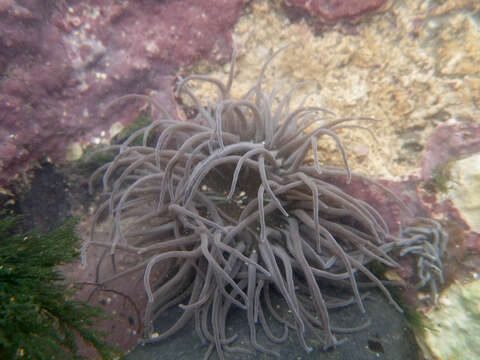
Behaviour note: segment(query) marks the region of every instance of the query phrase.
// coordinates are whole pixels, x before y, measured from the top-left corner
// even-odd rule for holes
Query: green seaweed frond
[[[105,342],[101,333],[92,327],[95,321],[108,317],[102,309],[72,299],[74,292],[63,283],[64,278],[56,266],[74,261],[80,255],[77,248],[78,240],[74,230],[77,220],[71,220],[52,232],[42,235],[34,231],[26,234],[21,231],[22,217],[2,214],[5,217],[0,216],[0,359],[79,359],[76,340],[78,336],[96,349],[103,359],[117,359],[121,351]]]
[[[142,111],[132,122],[129,126],[127,126],[119,133],[112,139],[112,143],[118,144],[122,143],[132,134],[136,131],[146,127],[152,123],[153,119],[146,111]],[[142,141],[142,137],[140,135],[131,145],[141,145]]]
[[[103,165],[112,161],[116,155],[111,151],[101,151],[105,145],[93,145],[93,144],[86,147],[83,155],[74,165],[76,169],[75,172],[82,175],[89,175],[99,168]],[[132,122],[129,126],[127,126],[119,133],[112,138],[111,143],[114,144],[121,144],[132,134],[136,131],[145,127],[153,121],[152,117],[145,112],[141,112]],[[142,145],[142,136],[140,136],[132,142],[132,145]]]

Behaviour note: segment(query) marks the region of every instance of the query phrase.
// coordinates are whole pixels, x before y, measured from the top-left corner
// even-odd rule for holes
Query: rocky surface
[[[451,286],[445,293],[440,301],[440,307],[428,313],[428,322],[429,326],[426,330],[425,338],[427,343],[429,344],[430,356],[435,359],[442,360],[455,359],[474,360],[480,358],[480,342],[477,335],[480,331],[479,310],[480,312],[480,282],[478,280],[465,285],[458,283]]]
[[[213,7],[209,1],[122,2],[110,5],[94,0],[78,2],[22,1],[7,0],[0,5],[0,73],[0,107],[2,115],[0,126],[0,158],[2,183],[13,176],[31,160],[48,156],[55,158],[63,156],[66,145],[82,138],[97,142],[109,137],[110,125],[131,119],[139,105],[119,104],[103,117],[99,116],[104,105],[126,93],[151,93],[173,113],[175,109],[170,88],[177,69],[203,57],[211,59],[198,65],[196,70],[224,76],[226,68],[212,71],[210,60],[226,59],[230,52],[232,27],[240,53],[236,92],[241,94],[253,81],[268,53],[286,43],[300,45],[277,58],[268,71],[268,87],[281,78],[285,89],[298,80],[312,79],[317,82],[317,94],[310,99],[342,115],[367,115],[382,120],[373,124],[378,142],[373,142],[366,133],[351,130],[345,140],[356,168],[368,174],[393,180],[420,173],[419,156],[434,128],[443,123],[463,126],[479,118],[479,80],[478,2],[465,0],[440,2],[412,0],[406,3],[393,2],[383,5],[382,13],[357,25],[355,34],[344,34],[336,25],[318,37],[304,20],[292,22],[286,17],[283,1],[255,0],[236,24],[245,1],[218,1]],[[335,13],[339,9],[346,9],[343,14],[361,12],[350,0],[338,1],[326,9]],[[321,1],[312,1],[310,7],[324,8]],[[307,2],[290,1],[290,5],[307,6]],[[324,151],[334,148],[327,142]],[[372,7],[381,1],[371,1]]]
[[[323,24],[332,24],[341,20],[350,22],[357,21],[362,15],[376,11],[387,3],[387,0],[366,0],[362,1],[348,0],[285,0],[287,12],[294,16],[303,15],[307,15],[313,18],[315,26],[318,27]]]
[[[447,125],[438,127],[433,133],[426,143],[425,148],[422,154],[422,163],[421,179],[427,181],[440,172],[453,159],[460,159],[465,158],[480,152],[480,122],[466,122],[453,125]]]
[[[286,16],[281,2],[253,1],[246,15],[241,17],[234,29],[234,35],[239,51],[236,78],[233,88],[234,96],[241,96],[254,84],[260,68],[272,51],[286,44],[292,45],[272,62],[266,73],[264,89],[272,89],[276,84],[282,95],[298,82],[312,79],[316,84],[309,83],[297,91],[299,98],[306,93],[315,92],[309,99],[309,103],[325,107],[340,116],[371,116],[379,121],[362,123],[374,131],[376,141],[366,132],[350,128],[342,132],[342,139],[350,152],[350,160],[354,169],[370,176],[397,181],[413,176],[420,176],[422,165],[422,153],[435,129],[441,124],[458,125],[462,127],[475,126],[480,118],[478,103],[480,96],[474,83],[480,74],[480,57],[477,51],[478,17],[480,3],[473,1],[429,1],[411,0],[407,2],[393,2],[387,10],[357,25],[355,34],[345,34],[337,24],[318,36],[306,21],[291,22]],[[324,161],[336,160],[341,166],[341,159],[336,152],[333,142],[323,138]],[[192,72],[203,73],[225,79],[228,65],[212,71],[201,62]],[[443,66],[451,60],[462,73],[445,74]],[[209,93],[207,85],[199,84],[196,93]],[[453,39],[456,32],[461,33],[463,45]]]
[[[231,30],[240,15],[245,0],[159,1],[120,1],[115,3],[93,0],[79,1],[7,0],[0,3],[0,185],[4,184],[36,161],[48,157],[55,160],[64,158],[66,147],[74,141],[100,142],[103,137],[109,137],[108,131],[113,122],[125,122],[132,118],[138,107],[131,104],[115,107],[115,116],[103,116],[102,107],[120,96],[131,93],[153,94],[157,101],[174,114],[175,110],[171,92],[172,82],[179,67],[191,64],[200,57],[216,61],[227,58],[231,51]]]
[[[480,152],[472,156],[453,162],[451,169],[451,178],[448,184],[449,188],[446,197],[450,198],[455,206],[462,215],[469,227],[475,232],[480,233]]]
[[[241,96],[253,85],[264,61],[276,49],[291,43],[267,68],[265,88],[270,89],[277,85],[282,95],[297,82],[312,79],[317,84],[307,83],[298,93],[297,102],[305,94],[313,92],[308,102],[333,110],[339,116],[369,116],[379,120],[360,123],[375,131],[375,141],[368,132],[348,128],[341,133],[353,170],[380,180],[396,193],[416,216],[431,216],[441,221],[450,235],[447,283],[473,281],[480,272],[480,235],[476,226],[479,200],[473,165],[467,162],[478,158],[480,115],[480,2],[471,0],[385,2],[380,13],[354,25],[354,31],[347,31],[343,23],[332,24],[320,34],[317,26],[306,19],[290,18],[284,1],[252,0],[239,18],[245,1],[217,1],[216,6],[208,6],[212,1],[164,1],[124,2],[108,5],[100,1],[44,2],[8,0],[0,3],[0,121],[0,182],[10,178],[33,160],[47,156],[60,158],[69,143],[75,159],[85,145],[79,139],[97,142],[107,141],[121,123],[133,118],[143,103],[120,104],[100,117],[104,105],[121,95],[134,92],[152,95],[173,113],[177,112],[170,89],[178,68],[182,75],[194,72],[225,79],[230,65],[216,65],[229,56],[231,32],[239,52],[233,96]],[[134,345],[138,334],[136,308],[123,296],[106,290],[94,300],[120,315],[121,322],[104,324],[116,341],[128,348]],[[389,196],[361,181],[355,181],[345,190],[369,200],[382,211],[393,230],[408,219]],[[341,165],[341,159],[332,141],[321,139],[322,162]],[[171,344],[186,347],[181,336],[158,347],[140,348],[132,356],[142,359],[162,351]],[[365,350],[372,333],[352,342],[373,359],[379,354]],[[70,270],[82,282],[93,278],[92,268],[81,272],[75,265]],[[192,84],[192,90],[208,98],[214,89],[205,84]],[[199,345],[187,330],[184,334],[198,355]],[[190,26],[171,25],[168,21],[191,22]],[[72,212],[85,215],[90,205]],[[305,6],[307,2],[290,0],[290,4]],[[82,184],[81,177],[68,182]],[[462,198],[470,204],[461,205]],[[201,56],[208,59],[196,62]]]
[[[404,316],[393,308],[384,297],[374,291],[365,305],[367,310],[366,314],[361,314],[357,307],[353,306],[336,311],[331,311],[331,321],[339,326],[352,326],[352,323],[360,324],[371,320],[371,325],[363,331],[352,334],[338,335],[338,339],[345,339],[344,343],[336,348],[328,351],[323,351],[321,342],[313,336],[307,337],[308,344],[314,347],[314,351],[307,353],[299,346],[296,334],[290,330],[288,339],[282,344],[272,344],[262,332],[258,330],[258,339],[260,344],[280,353],[280,359],[311,360],[315,359],[330,360],[344,360],[348,359],[363,360],[387,359],[392,360],[421,360],[419,349],[415,343],[411,330]],[[127,355],[125,360],[174,360],[178,359],[195,360],[203,357],[207,347],[203,346],[197,337],[192,323],[175,336],[168,340],[151,345],[139,346]],[[229,329],[240,336],[234,345],[250,350],[248,327],[245,314],[239,310],[231,313],[229,320]],[[278,358],[252,351],[251,355],[236,353],[226,354],[226,360],[249,360],[262,359],[269,360]],[[156,323],[160,329],[165,329],[167,324],[171,324],[181,314],[175,309]],[[273,322],[273,329],[277,335],[282,332],[282,328]],[[214,355],[210,359],[215,360],[219,358]]]

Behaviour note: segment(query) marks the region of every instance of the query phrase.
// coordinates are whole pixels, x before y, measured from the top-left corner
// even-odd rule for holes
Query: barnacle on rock
[[[360,177],[395,197],[379,183],[351,172],[344,147],[336,131],[353,126],[364,129],[359,123],[373,120],[368,118],[336,118],[333,113],[321,107],[301,105],[292,109],[291,100],[295,87],[279,100],[275,91],[266,94],[262,88],[265,70],[277,52],[266,61],[254,86],[240,99],[231,98],[230,93],[234,72],[234,60],[226,84],[209,77],[193,75],[180,80],[176,87],[177,97],[193,104],[195,117],[188,121],[176,120],[151,99],[147,99],[161,115],[148,126],[135,132],[123,144],[108,147],[104,150],[117,152],[114,160],[99,168],[92,177],[91,186],[101,176],[105,199],[96,213],[91,236],[82,249],[85,260],[88,246],[105,248],[98,268],[98,284],[105,284],[136,272],[142,272],[148,300],[145,317],[145,343],[158,342],[174,334],[193,319],[198,337],[209,346],[206,358],[215,350],[222,359],[225,351],[246,351],[233,345],[237,336],[227,329],[227,318],[232,308],[242,309],[248,320],[251,347],[261,352],[278,355],[256,339],[260,328],[271,342],[282,343],[290,330],[295,331],[302,347],[307,351],[313,351],[306,337],[319,337],[327,348],[338,344],[337,334],[360,330],[369,323],[347,329],[336,327],[329,321],[329,309],[355,304],[364,313],[364,297],[359,290],[358,277],[373,284],[400,310],[384,285],[366,266],[373,260],[392,268],[398,265],[388,254],[397,244],[381,215],[369,204],[344,192],[333,181],[350,182],[352,177]],[[343,159],[345,168],[323,165],[318,150],[318,140],[324,136],[333,139]],[[184,312],[172,327],[162,333],[154,335],[152,321],[169,309],[178,305]],[[188,85],[193,81],[210,82],[219,92],[212,104],[203,104]],[[108,214],[112,224],[110,241],[98,240],[95,233],[98,224]],[[325,284],[347,288],[349,295],[344,298],[328,296],[323,289]],[[120,252],[129,254],[135,260],[122,269],[116,267],[115,256]],[[289,309],[289,317],[279,313],[271,303],[274,297],[280,298]],[[282,324],[283,334],[273,334],[271,321]],[[106,260],[111,257],[113,274],[103,274]]]

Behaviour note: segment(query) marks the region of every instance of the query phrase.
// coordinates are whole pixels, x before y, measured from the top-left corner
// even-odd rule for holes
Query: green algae
[[[102,309],[72,299],[76,289],[71,289],[64,283],[62,274],[58,271],[57,266],[76,260],[80,254],[77,247],[79,241],[74,230],[77,220],[70,220],[52,232],[41,234],[36,231],[22,232],[22,220],[20,216],[0,214],[0,359],[79,359],[77,339],[81,339],[95,348],[103,359],[117,359],[121,352],[103,340],[104,334],[94,329],[95,321],[107,318]]]

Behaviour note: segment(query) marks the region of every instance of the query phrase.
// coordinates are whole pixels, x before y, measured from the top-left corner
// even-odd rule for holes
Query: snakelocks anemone
[[[379,183],[351,172],[338,130],[354,127],[370,131],[363,126],[373,118],[336,118],[332,112],[317,106],[306,106],[308,94],[298,107],[292,107],[292,95],[302,84],[291,89],[281,98],[275,90],[268,94],[262,88],[265,70],[278,51],[265,62],[256,82],[241,99],[233,99],[230,94],[235,68],[235,55],[226,84],[211,77],[192,75],[179,80],[176,86],[176,96],[193,107],[193,120],[175,119],[151,98],[141,95],[130,95],[126,97],[148,101],[158,114],[151,124],[135,132],[122,145],[112,145],[102,151],[115,151],[115,158],[92,174],[91,185],[101,179],[105,199],[96,213],[91,236],[81,249],[86,262],[87,247],[104,250],[98,267],[97,284],[103,285],[141,271],[148,302],[144,315],[144,343],[159,342],[173,335],[192,321],[199,339],[208,346],[205,359],[215,351],[222,360],[226,352],[247,351],[234,344],[237,336],[227,327],[229,313],[235,308],[241,309],[248,322],[251,349],[278,356],[268,345],[257,342],[257,332],[261,330],[272,343],[281,343],[287,339],[289,331],[294,331],[302,348],[310,353],[309,337],[320,338],[326,349],[341,343],[337,335],[363,329],[368,323],[345,328],[335,327],[329,319],[329,310],[355,304],[364,313],[364,296],[361,292],[358,278],[379,288],[393,305],[401,311],[382,282],[366,266],[373,261],[392,267],[398,266],[389,254],[403,241],[389,233],[386,223],[377,210],[366,202],[347,194],[331,180],[349,183],[354,176],[379,187],[388,196],[396,196]],[[344,168],[323,165],[318,143],[326,138],[333,139],[343,160]],[[153,321],[172,307],[180,307],[183,312],[174,325],[154,337]],[[205,105],[189,86],[193,82],[208,82],[218,90],[218,96]],[[111,228],[109,240],[98,239],[94,233],[104,218],[110,218]],[[324,289],[325,285],[346,289],[348,295],[343,298],[331,296]],[[119,251],[135,259],[120,267],[115,266]],[[102,277],[102,265],[108,258],[115,272]],[[283,301],[288,309],[287,314],[279,313],[272,299]],[[284,333],[272,331],[279,323]]]

